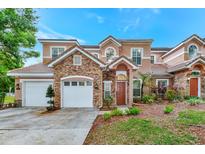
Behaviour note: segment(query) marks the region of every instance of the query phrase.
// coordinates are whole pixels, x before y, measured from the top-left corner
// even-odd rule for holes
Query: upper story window
[[[108,47],[105,51],[106,61],[109,61],[113,59],[116,55],[116,50],[113,48],[112,47]]]
[[[73,65],[81,65],[82,63],[82,57],[79,55],[74,55],[73,58]]]
[[[66,50],[65,49],[64,47],[51,47],[52,56],[52,60],[53,59],[57,57]]]
[[[153,55],[151,55],[151,64],[154,64],[155,62],[155,56]]]
[[[99,54],[97,53],[93,53],[93,56],[97,58],[99,58]]]
[[[196,45],[190,45],[188,49],[188,51],[190,59],[194,58],[197,54],[197,51],[198,49]]]
[[[135,64],[140,65],[142,64],[142,55],[143,49],[141,48],[133,48],[132,47],[131,52],[132,59]]]

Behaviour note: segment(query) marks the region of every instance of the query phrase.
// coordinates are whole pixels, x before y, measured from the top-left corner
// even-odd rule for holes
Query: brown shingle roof
[[[15,69],[8,72],[10,73],[53,73],[53,69],[48,67],[49,66],[42,63],[38,63],[40,64],[36,64],[29,66],[17,69]]]
[[[157,77],[164,77],[162,76],[167,77],[172,77],[172,76],[169,72],[168,74],[167,67],[168,66],[161,64],[153,64],[151,67],[151,72],[152,76]]]
[[[196,58],[189,60],[185,62],[179,64],[172,67],[168,68],[168,72],[174,72],[182,70],[187,68],[187,66],[191,64],[196,61],[196,60],[201,59],[205,61],[205,57],[203,56],[197,56]]]

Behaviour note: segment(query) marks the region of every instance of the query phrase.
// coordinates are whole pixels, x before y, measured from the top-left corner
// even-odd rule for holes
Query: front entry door
[[[191,78],[190,81],[190,96],[198,96],[198,78]]]
[[[117,100],[117,105],[125,105],[126,99],[126,94],[125,96],[126,91],[125,88],[126,82],[117,82],[117,90],[116,94]]]

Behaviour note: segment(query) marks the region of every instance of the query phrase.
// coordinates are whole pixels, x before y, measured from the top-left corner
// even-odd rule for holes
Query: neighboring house
[[[140,97],[141,93],[141,81],[139,72],[152,74],[156,87],[164,87],[173,86],[181,89],[185,89],[184,94],[194,96],[205,97],[205,40],[196,35],[193,35],[173,48],[151,48],[152,39],[117,39],[112,36],[106,38],[97,45],[80,45],[77,40],[55,39],[39,39],[43,46],[43,62],[38,64],[10,71],[7,75],[15,77],[15,94],[16,100],[22,102],[22,106],[47,106],[47,99],[45,96],[47,87],[52,84],[55,91],[55,106],[59,108],[64,107],[101,107],[103,104],[103,98],[107,96],[113,96],[115,105],[131,105],[133,101],[133,97]],[[144,90],[145,94],[151,90],[146,86]]]

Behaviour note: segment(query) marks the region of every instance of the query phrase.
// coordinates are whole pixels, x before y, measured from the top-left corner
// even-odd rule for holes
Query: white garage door
[[[24,84],[24,101],[23,105],[26,106],[48,106],[47,101],[50,99],[46,97],[46,92],[49,85],[52,85],[52,82],[48,81],[25,81]]]
[[[62,95],[63,99],[63,104],[62,102],[63,107],[93,107],[93,85],[92,81],[88,80],[82,80],[84,79],[77,81],[64,81],[62,85],[63,85],[63,91]]]

